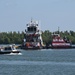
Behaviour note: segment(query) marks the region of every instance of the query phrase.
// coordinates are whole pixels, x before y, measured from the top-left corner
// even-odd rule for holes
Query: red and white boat
[[[60,49],[65,48],[63,49],[67,48],[71,48],[71,42],[69,40],[68,41],[66,37],[62,38],[61,36],[60,38],[60,34],[53,34],[52,47],[53,48],[59,49],[58,48]]]
[[[25,39],[24,37],[22,48],[25,49],[40,49],[42,47],[43,43],[41,35],[41,30],[39,29],[39,25],[38,21],[31,20],[31,22],[27,24],[27,29],[25,31]]]

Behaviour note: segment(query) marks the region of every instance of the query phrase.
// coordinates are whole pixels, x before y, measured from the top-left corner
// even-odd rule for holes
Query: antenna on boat
[[[31,24],[33,20],[31,16]]]
[[[58,35],[59,33],[60,29],[59,31],[59,25],[58,28]]]

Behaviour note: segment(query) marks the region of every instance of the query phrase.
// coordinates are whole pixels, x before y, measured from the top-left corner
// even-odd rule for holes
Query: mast
[[[58,27],[58,35],[60,30],[59,27],[58,25]]]

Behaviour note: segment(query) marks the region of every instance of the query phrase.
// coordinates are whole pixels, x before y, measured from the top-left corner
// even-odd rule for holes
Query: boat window
[[[11,47],[5,47],[5,50],[11,50]]]
[[[28,27],[28,31],[30,31],[30,27]]]
[[[33,27],[31,27],[31,31],[33,31]]]
[[[6,46],[5,49],[6,50],[8,50]]]
[[[28,27],[28,31],[36,31],[36,27]]]
[[[34,31],[36,31],[36,27],[34,27]]]
[[[11,47],[8,47],[8,50],[11,50]]]

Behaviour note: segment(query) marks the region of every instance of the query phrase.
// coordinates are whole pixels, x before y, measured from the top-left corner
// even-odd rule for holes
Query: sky
[[[26,24],[30,22],[31,18],[33,18],[33,20],[36,20],[40,22],[40,27],[42,31],[48,30],[52,32],[57,31],[59,26],[60,31],[71,31],[69,30],[75,31],[75,0],[0,0],[0,32],[18,31],[25,31],[26,27]]]

